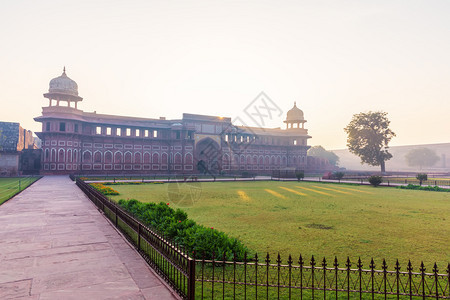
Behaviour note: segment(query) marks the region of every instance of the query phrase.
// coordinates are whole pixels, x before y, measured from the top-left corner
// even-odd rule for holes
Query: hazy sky
[[[329,149],[345,148],[346,136],[343,130],[355,113],[371,110],[388,111],[392,129],[398,134],[390,145],[418,144],[450,142],[450,1],[212,1],[92,1],[36,1],[6,0],[0,2],[0,120],[19,122],[28,129],[39,132],[40,128],[33,120],[49,102],[41,95],[47,91],[49,80],[61,74],[64,65],[67,69],[67,74],[78,83],[80,96],[85,99],[78,107],[86,111],[154,118],[181,118],[183,112],[224,116],[245,119],[243,110],[262,90],[285,112],[269,122],[270,127],[282,126],[286,111],[292,107],[294,100],[304,112],[312,145],[322,145]]]

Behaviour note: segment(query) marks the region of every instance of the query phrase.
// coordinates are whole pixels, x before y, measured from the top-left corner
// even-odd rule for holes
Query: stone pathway
[[[67,176],[45,176],[23,192],[0,206],[0,299],[178,299],[173,294],[152,271],[145,262],[99,212],[89,200]]]

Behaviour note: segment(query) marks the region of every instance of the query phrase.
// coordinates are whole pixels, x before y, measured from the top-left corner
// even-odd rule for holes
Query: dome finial
[[[294,101],[294,107],[296,107],[296,101]]]
[[[66,75],[66,69],[64,65],[63,71],[63,75]]]

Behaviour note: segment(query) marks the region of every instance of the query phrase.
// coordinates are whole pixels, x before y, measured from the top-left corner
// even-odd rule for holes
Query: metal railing
[[[13,197],[17,194],[21,192],[34,182],[41,178],[41,176],[26,176],[22,177],[16,177],[12,178],[8,177],[3,178],[8,180],[6,181],[0,181],[0,204],[8,200]]]
[[[195,261],[187,255],[183,249],[168,241],[165,237],[150,229],[119,206],[115,202],[111,201],[102,194],[77,177],[76,184],[97,207],[101,211],[102,211],[136,248],[139,253],[145,260],[174,290],[178,294],[183,298],[188,299],[194,299],[195,287]]]
[[[313,256],[308,263],[301,256],[295,262],[290,255],[284,263],[279,255],[273,260],[268,254],[261,261],[256,254],[251,258],[246,255],[243,261],[234,260],[226,261],[226,255],[208,260],[203,257],[197,258],[195,253],[189,254],[179,246],[142,223],[115,203],[77,177],[76,183],[89,198],[124,234],[151,267],[184,299],[344,299],[356,298],[361,299],[386,299],[390,298],[401,299],[450,299],[450,263],[444,273],[440,273],[436,263],[429,273],[423,263],[415,270],[410,262],[403,270],[398,261],[391,271],[384,260],[377,270],[373,259],[365,269],[361,260],[352,263],[348,258],[341,267],[336,257],[330,264],[325,258],[318,262]]]
[[[440,274],[435,263],[432,272],[426,272],[426,268],[422,263],[417,273],[409,262],[404,272],[397,261],[392,272],[389,269],[384,259],[381,265],[381,270],[376,270],[373,259],[366,269],[360,260],[352,264],[348,258],[341,268],[336,257],[330,264],[324,259],[318,262],[312,256],[308,266],[301,256],[295,263],[291,256],[283,263],[279,255],[273,260],[268,255],[260,261],[257,256],[252,259],[246,259],[242,262],[234,261],[228,261],[219,258],[211,260],[200,259],[196,260],[197,267],[196,278],[198,283],[197,290],[198,299],[262,299],[384,299],[450,299],[449,287],[450,283],[450,264],[444,274]]]

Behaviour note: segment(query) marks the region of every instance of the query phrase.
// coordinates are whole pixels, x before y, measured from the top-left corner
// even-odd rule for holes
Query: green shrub
[[[295,175],[298,180],[299,181],[305,177],[305,172],[303,171],[297,171],[296,170]]]
[[[204,253],[206,259],[211,259],[214,252],[216,258],[222,259],[225,252],[227,260],[232,260],[234,252],[238,260],[244,260],[244,254],[249,252],[246,246],[235,238],[228,237],[225,233],[212,228],[208,228],[198,224],[194,221],[187,218],[187,214],[183,211],[179,209],[172,209],[168,203],[159,202],[159,204],[151,203],[142,203],[134,199],[129,200],[120,200],[118,204],[139,219],[146,225],[154,229],[170,239],[174,242],[186,248],[189,254],[195,251],[197,257],[201,257]]]
[[[422,185],[423,181],[427,181],[428,179],[427,174],[423,173],[419,173],[416,175],[416,179],[418,179],[420,183],[420,187]]]
[[[405,189],[420,190],[427,191],[431,191],[446,192],[450,192],[450,189],[443,188],[436,186],[423,186],[417,185],[409,184],[406,186],[399,186],[396,188]]]
[[[375,187],[379,186],[383,181],[382,177],[380,176],[373,175],[368,178],[369,183]]]

